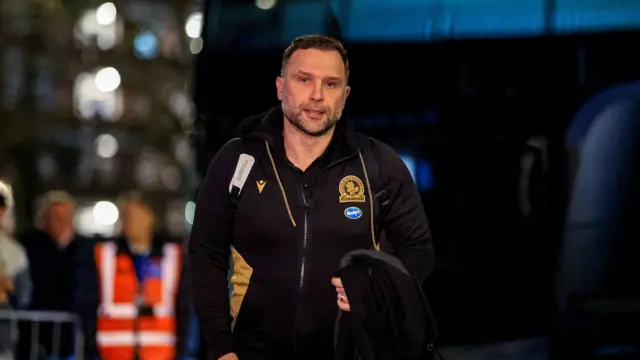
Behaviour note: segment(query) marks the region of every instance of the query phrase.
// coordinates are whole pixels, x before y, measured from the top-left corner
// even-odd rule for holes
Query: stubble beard
[[[341,117],[342,113],[342,110],[338,111],[333,118],[329,113],[325,113],[325,117],[322,122],[322,126],[316,130],[304,126],[304,115],[302,107],[288,108],[282,104],[283,112],[287,121],[304,134],[313,137],[321,137],[330,131],[337,123]]]

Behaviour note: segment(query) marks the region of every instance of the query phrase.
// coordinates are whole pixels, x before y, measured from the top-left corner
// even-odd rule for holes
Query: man
[[[136,191],[122,195],[118,201],[121,213],[122,235],[114,240],[96,244],[95,259],[99,282],[99,294],[98,305],[92,314],[97,315],[95,336],[98,353],[102,360],[167,360],[182,359],[185,347],[185,336],[187,332],[191,306],[186,276],[183,270],[182,247],[179,242],[171,242],[164,239],[156,232],[156,222],[151,199]]]
[[[281,74],[276,80],[277,95],[282,104],[243,123],[241,139],[234,139],[221,149],[211,163],[198,199],[190,246],[195,305],[204,337],[210,348],[210,358],[223,360],[284,359],[331,359],[333,355],[333,332],[336,315],[336,290],[340,309],[349,311],[348,299],[338,279],[332,279],[341,257],[351,250],[372,247],[372,237],[379,238],[378,230],[371,234],[379,222],[395,252],[412,274],[423,280],[430,274],[434,261],[429,228],[419,195],[408,170],[398,155],[388,145],[366,138],[369,145],[344,121],[339,121],[350,90],[348,84],[349,66],[345,49],[337,40],[313,34],[297,38],[284,52]],[[363,167],[369,160],[375,160],[385,181],[389,202],[383,218],[373,219],[369,176]],[[229,256],[234,259],[233,294],[229,303],[227,288]],[[231,206],[246,171],[250,171],[236,206]],[[365,159],[362,155],[364,146],[369,146],[376,159]],[[253,154],[256,163],[248,170],[249,157],[240,154]]]
[[[63,191],[49,191],[41,197],[37,206],[37,228],[23,235],[21,239],[27,253],[29,260],[33,285],[33,295],[29,310],[64,312],[72,313],[77,311],[77,301],[79,293],[85,287],[83,265],[91,259],[92,244],[90,240],[77,235],[74,227],[75,201],[71,195]],[[48,359],[68,359],[75,355],[75,328],[68,323],[58,327],[50,322],[42,322],[38,328],[38,342],[31,340],[32,323],[22,324],[19,352],[19,358],[30,358],[32,351],[39,351]]]
[[[25,309],[29,304],[31,297],[32,286],[29,271],[29,266],[26,254],[22,246],[10,236],[10,232],[5,229],[4,220],[11,210],[13,204],[11,189],[8,184],[0,181],[0,310],[7,311],[13,309]],[[18,336],[17,332],[6,318],[4,320],[0,315],[0,360],[10,360],[14,359],[14,348]]]

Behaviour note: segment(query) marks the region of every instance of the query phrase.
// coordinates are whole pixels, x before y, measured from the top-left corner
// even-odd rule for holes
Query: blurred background
[[[74,230],[87,238],[116,236],[120,230],[117,194],[133,188],[152,195],[158,220],[171,238],[188,239],[199,184],[214,153],[234,135],[236,123],[277,103],[274,84],[285,46],[299,34],[320,33],[337,37],[346,43],[351,61],[351,93],[345,113],[362,132],[387,142],[401,154],[421,192],[432,228],[437,260],[435,275],[424,285],[440,326],[443,359],[526,359],[567,358],[640,358],[640,293],[637,279],[640,255],[640,115],[638,100],[640,93],[640,2],[636,0],[242,0],[125,0],[108,2],[89,0],[0,0],[0,178],[12,186],[14,204],[9,227],[16,236],[35,225],[39,196],[51,190],[64,190],[75,198]]]
[[[33,222],[36,195],[52,189],[64,189],[76,196],[79,204],[76,222],[79,231],[86,235],[97,233],[107,236],[113,234],[118,216],[112,204],[117,193],[134,188],[152,191],[166,204],[164,221],[172,224],[167,228],[177,235],[185,234],[185,204],[197,186],[194,149],[189,139],[196,113],[190,88],[193,77],[192,63],[195,54],[201,51],[202,2],[172,1],[128,1],[118,2],[47,0],[22,1],[2,0],[1,40],[2,68],[0,139],[0,176],[13,185],[16,199],[16,217],[18,229],[23,229]]]

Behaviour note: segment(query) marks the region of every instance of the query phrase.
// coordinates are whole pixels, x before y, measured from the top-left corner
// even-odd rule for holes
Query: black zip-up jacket
[[[246,119],[241,126],[241,137],[230,141],[217,154],[210,165],[199,194],[189,247],[195,306],[204,338],[209,346],[212,360],[234,351],[242,360],[295,358],[307,360],[320,359],[327,360],[333,358],[333,332],[337,306],[335,289],[331,285],[332,274],[338,269],[341,257],[352,250],[372,247],[368,184],[357,133],[345,120],[339,121],[328,149],[304,173],[286,159],[282,135],[284,118],[281,107],[277,106],[261,115]],[[386,144],[373,140],[371,147],[380,169],[380,176],[390,201],[380,227],[384,232],[396,255],[413,275],[423,280],[432,272],[434,259],[429,227],[420,196],[408,170],[399,156]],[[254,149],[264,149],[264,155],[258,156],[241,193],[241,199],[233,212],[230,204],[230,183],[241,153],[256,154]],[[231,255],[234,266],[234,293],[229,302],[227,275]]]
[[[426,360],[433,359],[434,343],[438,335],[435,319],[419,282],[411,275],[397,258],[383,252],[372,250],[355,250],[345,255],[341,261],[341,267],[336,274],[342,280],[345,291],[349,296],[350,312],[338,311],[335,332],[335,360]]]

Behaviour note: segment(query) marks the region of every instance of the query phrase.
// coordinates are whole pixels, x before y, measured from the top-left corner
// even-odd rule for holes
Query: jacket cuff
[[[235,353],[235,345],[233,340],[230,340],[221,342],[217,340],[215,346],[209,346],[209,354],[210,360],[217,360],[221,357],[229,353]]]

